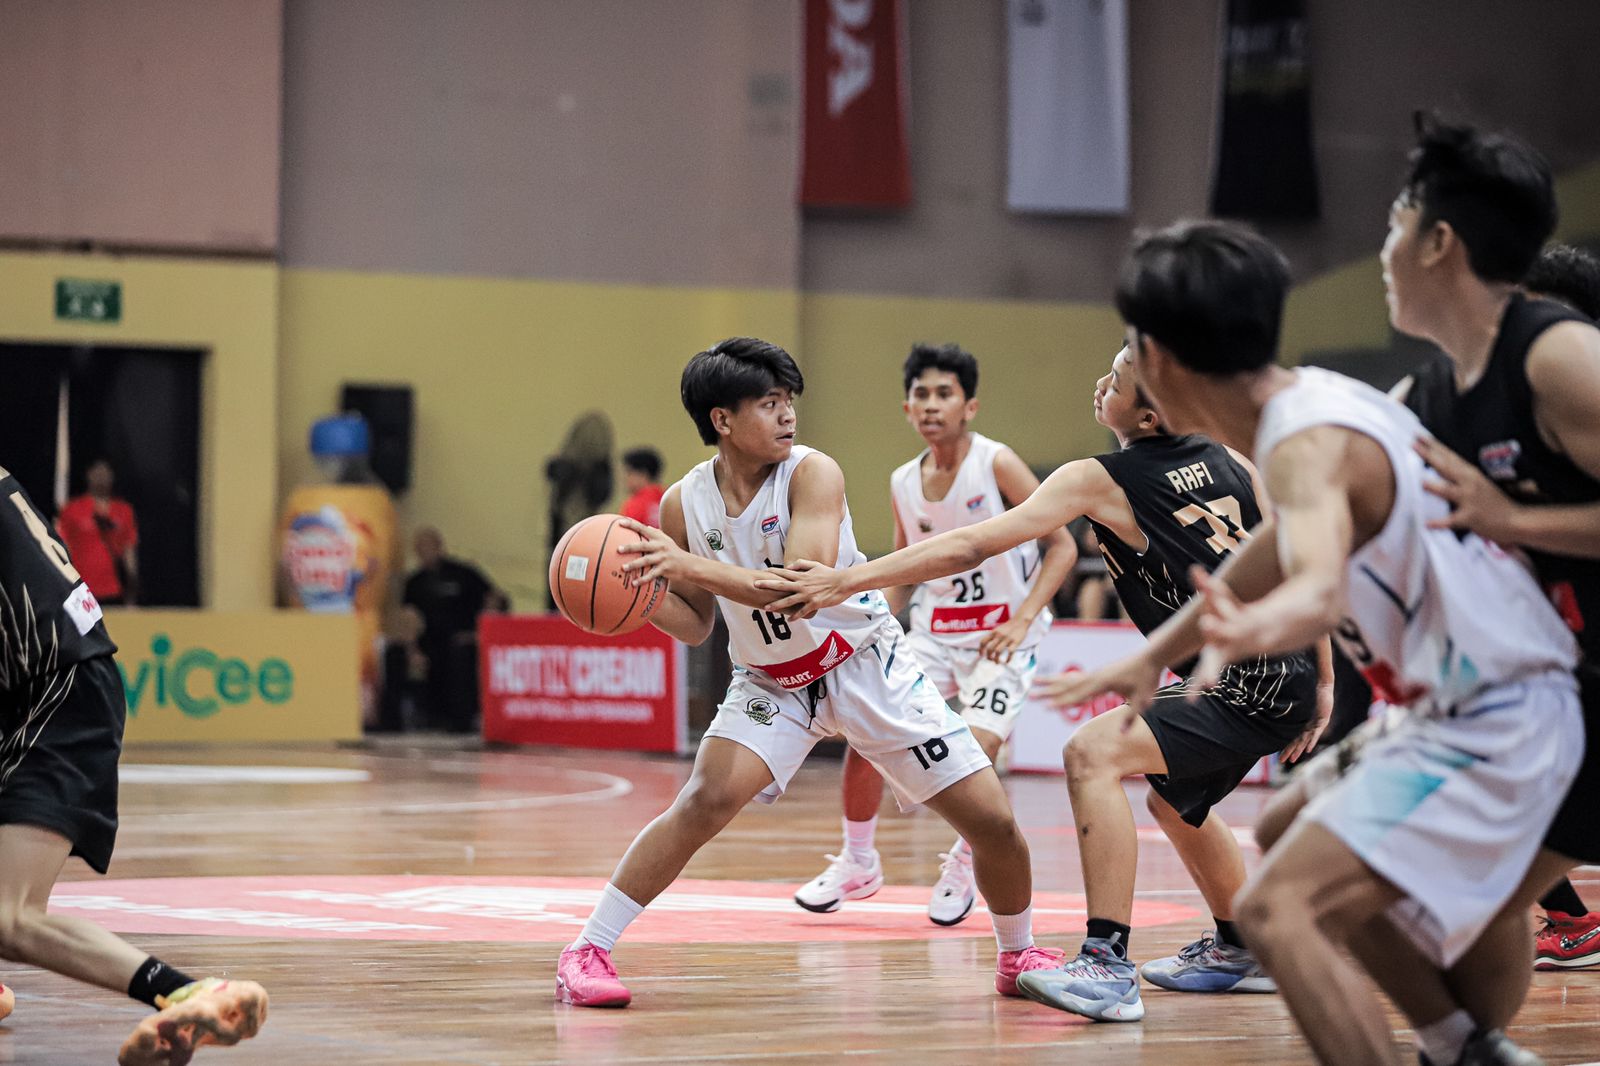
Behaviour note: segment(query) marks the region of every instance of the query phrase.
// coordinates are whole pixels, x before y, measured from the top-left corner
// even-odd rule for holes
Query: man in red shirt
[[[73,563],[101,605],[132,605],[136,599],[138,534],[134,511],[127,501],[113,496],[114,472],[108,460],[100,459],[91,464],[86,473],[87,492],[67,502],[57,520],[58,533],[66,544]]]
[[[621,509],[622,515],[649,526],[660,528],[660,504],[665,490],[660,482],[663,465],[662,457],[654,448],[640,447],[626,452],[622,457],[624,472],[624,488],[629,494]]]

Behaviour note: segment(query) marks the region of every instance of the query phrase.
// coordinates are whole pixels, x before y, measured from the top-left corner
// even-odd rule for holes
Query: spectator
[[[624,489],[629,494],[620,513],[645,525],[660,528],[660,503],[665,491],[661,483],[663,459],[654,448],[640,447],[628,451],[622,456]]]
[[[403,635],[386,653],[384,693],[378,728],[392,730],[401,727],[401,701],[406,679],[417,678],[425,719],[429,727],[455,732],[469,732],[476,728],[478,701],[476,623],[480,613],[507,609],[507,599],[474,565],[446,556],[442,534],[430,526],[417,530],[412,543],[419,566],[406,577],[403,600],[408,622]]]
[[[86,492],[68,502],[62,509],[57,520],[57,530],[68,549],[72,562],[96,598],[105,606],[135,604],[137,597],[137,557],[138,533],[134,510],[128,502],[113,495],[114,471],[107,459],[96,459],[86,471]]]

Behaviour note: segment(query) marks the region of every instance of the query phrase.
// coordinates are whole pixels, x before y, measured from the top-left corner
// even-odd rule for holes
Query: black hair
[[[1276,355],[1283,307],[1290,281],[1288,262],[1273,244],[1242,224],[1214,221],[1181,221],[1162,230],[1138,236],[1123,266],[1116,290],[1115,304],[1124,321],[1138,332],[1156,339],[1190,370],[1220,375],[1257,370],[1271,363]]]
[[[660,453],[652,447],[640,447],[629,450],[622,455],[621,461],[625,469],[640,473],[652,482],[659,481],[664,464]]]
[[[1526,275],[1523,284],[1529,291],[1564,303],[1591,319],[1600,319],[1600,258],[1588,251],[1564,244],[1554,244],[1544,250]]]
[[[977,394],[979,372],[977,359],[973,355],[957,345],[950,343],[936,346],[917,342],[912,348],[903,365],[903,391],[908,393],[919,376],[929,368],[951,373],[956,376],[966,398],[973,399]]]
[[[1465,245],[1472,271],[1484,281],[1521,282],[1557,223],[1558,212],[1550,167],[1541,154],[1511,134],[1486,132],[1466,124],[1448,122],[1435,113],[1418,111],[1414,116],[1418,142],[1409,157],[1410,168],[1402,192],[1402,202],[1416,205],[1420,209],[1419,232],[1441,221],[1449,224]]]
[[[761,397],[774,388],[785,388],[796,397],[804,391],[803,377],[793,358],[781,347],[755,338],[738,337],[725,340],[693,357],[683,371],[680,388],[682,403],[694,422],[704,443],[709,445],[718,443],[718,434],[710,419],[714,408],[734,408],[742,401]]]

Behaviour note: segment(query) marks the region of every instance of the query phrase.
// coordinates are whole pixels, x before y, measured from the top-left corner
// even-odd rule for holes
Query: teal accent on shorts
[[[1424,753],[1427,758],[1440,763],[1450,769],[1455,770],[1463,769],[1483,760],[1483,757],[1455,748],[1442,747],[1431,748]]]
[[[1371,766],[1358,780],[1350,783],[1361,787],[1347,789],[1348,816],[1338,820],[1347,828],[1353,838],[1348,842],[1358,850],[1376,847],[1389,830],[1401,824],[1435,791],[1445,782],[1444,777],[1403,768]]]

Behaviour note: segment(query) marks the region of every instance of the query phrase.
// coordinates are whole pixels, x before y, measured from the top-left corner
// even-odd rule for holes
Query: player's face
[[[787,389],[775,387],[762,396],[741,401],[727,416],[725,443],[742,454],[765,463],[781,462],[790,455],[794,443],[797,420],[792,393]]]
[[[1388,312],[1391,325],[1402,332],[1421,333],[1417,321],[1419,286],[1422,279],[1418,255],[1421,209],[1403,194],[1390,208],[1386,240],[1380,253]]]
[[[1109,371],[1096,382],[1094,393],[1094,413],[1097,421],[1121,436],[1138,429],[1141,421],[1152,410],[1139,402],[1136,383],[1136,371],[1130,358],[1129,349],[1124,348],[1117,354]]]
[[[959,436],[977,411],[977,400],[967,398],[956,373],[930,368],[921,373],[912,383],[903,408],[912,427],[931,445],[947,442]]]

